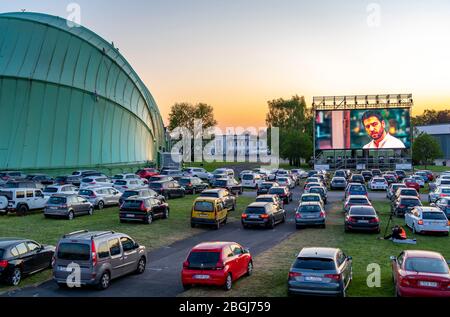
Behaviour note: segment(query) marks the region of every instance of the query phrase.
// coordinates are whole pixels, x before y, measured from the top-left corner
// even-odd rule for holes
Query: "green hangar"
[[[114,46],[83,26],[72,27],[63,18],[37,13],[20,12],[0,14],[0,169],[50,169],[104,166],[124,164],[140,164],[157,160],[157,152],[164,147],[164,129],[161,115],[151,94],[130,65]]]

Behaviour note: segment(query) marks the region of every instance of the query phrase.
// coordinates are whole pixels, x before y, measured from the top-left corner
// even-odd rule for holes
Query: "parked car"
[[[144,188],[140,188],[131,190],[127,190],[120,196],[119,201],[119,205],[122,205],[124,201],[128,198],[133,196],[144,197],[150,197],[155,198],[163,202],[167,201],[166,200],[164,196],[160,195],[155,191],[147,187],[142,187]]]
[[[28,174],[25,179],[31,181],[39,183],[43,185],[50,185],[54,183],[54,179],[51,177],[45,174]]]
[[[224,204],[225,208],[226,208],[230,211],[234,211],[236,208],[236,196],[235,196],[226,189],[220,188],[216,189],[209,189],[202,191],[199,195],[199,197],[204,197],[217,198],[221,200]]]
[[[15,286],[19,285],[23,277],[31,275],[51,267],[53,254],[54,256],[55,247],[50,245],[44,245],[32,240],[21,238],[0,238],[0,280],[10,285]]]
[[[237,182],[234,178],[222,178],[218,179],[214,182],[212,187],[215,188],[224,188],[228,190],[230,192],[234,194],[239,194],[239,195],[243,193],[243,188],[241,184]]]
[[[241,216],[241,222],[244,229],[254,226],[261,226],[273,229],[276,224],[285,222],[286,217],[286,213],[284,209],[279,206],[279,204],[275,204],[268,202],[254,202],[247,206],[247,207]]]
[[[376,211],[372,206],[352,206],[346,214],[345,220],[344,224],[345,232],[354,231],[367,231],[379,233],[380,231],[380,220]]]
[[[185,195],[185,188],[180,185],[177,181],[159,181],[157,182],[150,182],[149,185],[150,189],[154,190],[158,195],[164,196],[165,200],[166,200],[177,197],[184,197]]]
[[[143,178],[148,179],[153,176],[159,175],[159,171],[155,168],[141,168],[143,169],[139,169],[136,173],[139,177]]]
[[[310,188],[315,187],[319,187],[323,186],[322,183],[316,182],[309,182],[311,183],[307,183],[304,187],[304,191],[305,193],[309,193]]]
[[[244,174],[258,174],[251,170],[242,170],[238,175],[239,180],[243,181],[242,180],[242,178]]]
[[[75,176],[80,178],[80,179],[85,177],[88,176],[101,176],[101,172],[94,170],[77,170],[79,171],[75,171],[70,175]]]
[[[415,179],[411,178],[405,178],[404,180],[403,178],[403,183],[409,188],[413,188],[417,191],[419,192],[420,190],[420,186]]]
[[[430,182],[430,181],[427,173],[423,171],[418,171],[412,176],[417,176],[421,177],[425,184],[426,183]]]
[[[402,183],[392,183],[388,188],[386,192],[386,198],[390,199],[391,201],[394,196],[397,190],[401,188],[406,188],[406,185]]]
[[[352,278],[352,258],[346,255],[342,250],[334,248],[319,248],[314,247],[310,248],[303,248],[299,253],[296,259],[289,270],[288,279],[288,294],[327,295],[340,296],[345,297]]]
[[[296,185],[295,183],[290,177],[286,176],[278,176],[276,177],[276,181],[279,185],[280,186],[284,186],[290,188],[288,189],[293,189]]]
[[[12,189],[5,189],[0,191],[0,196],[5,196],[8,200],[8,204],[4,214],[11,212],[15,212],[19,215],[26,215],[30,211],[37,210],[41,210],[45,207],[47,200],[44,196],[43,192],[39,189],[23,188],[14,188]]]
[[[126,222],[132,222],[136,221],[138,222],[142,222],[146,224],[150,224],[156,219],[168,219],[169,215],[170,209],[168,204],[151,196],[145,197],[132,196],[126,199],[120,208],[119,217],[121,223]]]
[[[372,204],[366,195],[351,195],[347,197],[344,203],[344,212],[348,213],[351,207],[354,206],[372,206]]]
[[[99,186],[95,187],[89,187],[79,190],[78,195],[86,199],[96,208],[100,210],[107,206],[112,206],[119,205],[119,201],[122,195],[122,193],[116,189],[112,187],[104,186]]]
[[[403,216],[414,208],[418,206],[422,206],[422,204],[419,198],[414,196],[401,196],[391,203],[391,213],[392,213],[396,216]]]
[[[9,180],[18,180],[25,179],[27,175],[19,171],[0,171],[0,180],[3,182],[5,182]]]
[[[103,290],[109,288],[111,280],[132,273],[142,274],[145,270],[147,261],[147,255],[145,246],[140,245],[128,235],[111,231],[95,231],[81,230],[64,235],[58,242],[54,257],[53,270],[53,280],[61,287],[66,287],[68,277],[72,272],[71,264],[75,263],[80,267],[81,271],[80,281],[81,285],[94,285],[99,289]]]
[[[429,206],[437,207],[443,211],[446,215],[449,220],[450,220],[450,198],[439,198],[435,203],[431,203],[431,205]]]
[[[373,169],[371,170],[373,177],[377,176],[381,176],[382,174],[381,170],[379,169]]]
[[[369,182],[371,180],[373,176],[371,171],[362,171],[361,174],[364,178],[366,182]]]
[[[330,184],[330,188],[331,190],[340,189],[345,190],[345,189],[347,186],[347,181],[345,177],[336,176],[334,177],[333,177]]]
[[[185,188],[185,193],[189,193],[194,195],[208,188],[209,185],[202,180],[201,178],[197,177],[192,177],[186,176],[188,177],[181,177],[178,181],[181,186]]]
[[[103,186],[111,186],[112,184],[111,180],[108,177],[104,176],[91,176],[81,179],[80,188],[83,188],[90,187],[98,185]]]
[[[185,290],[189,289],[193,285],[212,285],[224,287],[228,292],[232,287],[232,283],[245,275],[250,276],[253,271],[253,264],[252,257],[249,250],[234,242],[204,242],[191,249],[187,258],[183,263],[183,267],[181,275],[182,284]]]
[[[300,198],[300,199],[299,203],[301,204],[307,202],[316,202],[320,203],[324,208],[324,203],[320,194],[314,193],[303,193]]]
[[[359,183],[365,185],[365,180],[363,176],[364,175],[358,174],[353,174],[350,179],[350,182],[353,183]]]
[[[397,182],[397,178],[396,175],[390,174],[384,174],[383,176],[386,181],[387,181],[388,185],[390,185]]]
[[[325,229],[326,225],[326,214],[324,209],[322,205],[318,202],[301,202],[296,210],[295,217],[295,223],[297,230],[305,226],[313,225],[320,226]]]
[[[450,175],[446,175],[446,176],[441,175],[434,183],[429,183],[429,187],[430,191],[434,191],[435,190],[439,187],[450,187]]]
[[[348,175],[346,171],[342,170],[336,170],[334,174],[334,177],[332,178],[338,177],[342,177],[346,180],[348,180]]]
[[[409,212],[405,213],[405,224],[415,233],[427,233],[431,232],[436,233],[442,233],[448,236],[449,234],[449,221],[446,216],[444,212],[440,209],[436,207],[424,207],[416,207]]]
[[[160,175],[164,176],[168,176],[173,178],[175,179],[177,177],[181,177],[183,176],[183,172],[181,170],[173,169],[164,169],[160,171]]]
[[[197,225],[205,225],[212,226],[216,229],[220,229],[220,226],[227,223],[229,209],[225,205],[222,199],[213,197],[197,197],[194,202],[191,211],[191,227],[195,227]]]
[[[395,194],[392,199],[393,201],[397,200],[400,196],[409,196],[416,197],[420,199],[420,197],[418,193],[415,189],[411,188],[399,188]]]
[[[326,203],[327,205],[327,191],[325,187],[321,186],[313,186],[309,189],[308,193],[315,193],[320,194],[325,205]]]
[[[429,193],[428,197],[428,201],[431,203],[432,202],[436,202],[437,199],[446,197],[450,197],[450,186],[440,186],[433,191]]]
[[[44,187],[41,183],[32,181],[30,181],[23,179],[25,180],[10,180],[3,184],[1,187],[5,189],[22,188],[41,189],[45,188]]]
[[[425,182],[422,176],[418,175],[412,175],[411,178],[415,180],[419,185],[422,189],[425,185]]]
[[[78,187],[75,186],[71,184],[67,185],[60,185],[48,186],[42,190],[46,199],[49,199],[52,195],[57,194],[77,194],[79,190]]]
[[[297,175],[299,177],[297,178],[303,179],[307,178],[308,175],[307,172],[302,169],[292,169],[291,171],[292,173]]]
[[[395,172],[398,177],[398,181],[400,181],[400,182],[408,176],[406,175],[405,171],[401,170],[395,170]]]
[[[374,176],[369,183],[368,186],[370,190],[387,190],[388,186],[388,182],[382,177],[378,176]]]
[[[61,217],[66,218],[69,220],[73,220],[76,216],[85,215],[93,215],[94,206],[86,199],[76,194],[53,194],[48,200],[45,206],[44,211],[44,215],[46,218],[55,217]]]
[[[143,182],[147,183],[149,182],[145,179],[140,177],[139,175],[131,173],[126,173],[122,174],[116,174],[111,178],[112,182],[114,182],[118,180],[140,180]]]
[[[140,188],[146,185],[143,180],[136,178],[131,178],[127,179],[117,180],[112,184],[112,187],[121,192],[123,192],[127,190],[132,189]]]
[[[166,181],[170,181],[174,180],[173,177],[165,175],[155,175],[148,178],[149,184],[149,185],[153,182]]]
[[[445,260],[441,254],[436,252],[416,250],[406,250],[401,252],[398,257],[392,256],[390,258],[392,265],[392,274],[395,287],[395,295],[398,297],[450,297],[450,277],[449,266],[450,262]]]
[[[271,194],[278,195],[281,200],[283,200],[284,204],[288,204],[293,200],[292,196],[292,192],[286,187],[280,187],[282,186],[278,187],[274,187],[270,188],[268,194]]]
[[[308,177],[305,181],[304,185],[304,189],[305,189],[307,184],[312,183],[318,183],[323,186],[322,181],[319,177],[315,176],[312,177]]]
[[[195,177],[200,178],[200,179],[205,181],[209,180],[212,176],[212,173],[207,172],[204,168],[194,167],[188,167],[182,169],[183,176],[191,177]]]
[[[59,176],[55,177],[54,182],[55,185],[69,185],[80,186],[81,180],[78,176],[73,176],[70,175],[66,176]]]
[[[219,169],[215,169],[212,173],[213,175],[220,174],[224,174],[228,177],[233,178],[235,177],[235,174],[233,169],[225,168],[217,168]]]
[[[366,186],[358,183],[349,183],[345,191],[344,197],[344,201],[348,196],[357,195],[361,195],[368,196],[368,192]]]
[[[272,195],[267,194],[263,195],[260,195],[256,197],[255,202],[269,202],[279,206],[282,210],[284,208],[284,204],[282,200],[276,195]]]
[[[271,182],[265,181],[260,184],[257,189],[257,195],[266,194],[267,194],[271,187],[275,186],[279,186],[279,184],[275,182]]]
[[[243,174],[241,179],[242,185],[242,187],[248,188],[252,188],[254,189],[258,188],[261,183],[265,181],[264,180],[261,176],[260,174],[250,173],[246,173],[244,174]]]

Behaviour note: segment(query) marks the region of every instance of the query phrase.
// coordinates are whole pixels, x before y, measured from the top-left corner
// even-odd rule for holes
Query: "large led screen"
[[[408,149],[411,145],[410,133],[411,133],[409,108],[396,108],[394,109],[380,109],[316,111],[315,122],[315,142],[316,150],[345,149]]]

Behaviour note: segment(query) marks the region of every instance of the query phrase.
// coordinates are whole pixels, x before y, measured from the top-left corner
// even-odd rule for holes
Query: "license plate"
[[[211,277],[208,275],[194,275],[193,278],[195,279],[199,279],[203,280],[208,279]]]
[[[305,281],[319,282],[323,280],[322,279],[321,277],[307,276],[306,278],[305,276]]]
[[[437,287],[437,282],[429,282],[425,281],[421,281],[420,280],[419,285],[427,287]]]
[[[315,216],[307,215],[309,216],[305,216],[305,218],[315,218]]]
[[[54,206],[49,208],[52,210],[56,210],[59,208]]]
[[[134,218],[136,216],[133,214],[126,214],[126,217]]]
[[[62,266],[58,266],[58,270],[60,271],[67,272],[72,272],[72,269],[67,267]]]
[[[257,215],[250,215],[249,218],[252,219],[257,219],[260,217]]]
[[[369,221],[367,220],[359,220],[358,223],[369,223]]]
[[[208,217],[208,214],[202,213],[201,214],[200,212],[199,217]]]

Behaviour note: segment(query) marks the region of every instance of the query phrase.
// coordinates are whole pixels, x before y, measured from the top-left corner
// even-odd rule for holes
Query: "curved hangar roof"
[[[77,90],[83,94],[90,94],[95,101],[102,97],[109,102],[121,107],[137,120],[142,122],[156,145],[162,145],[164,132],[162,119],[156,103],[149,91],[129,64],[116,48],[93,32],[81,26],[69,27],[65,19],[45,14],[26,12],[0,14],[0,77],[28,80],[57,85]]]

